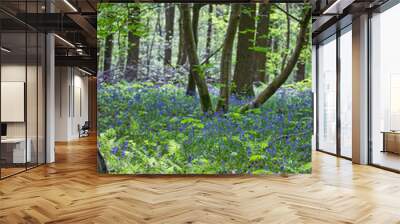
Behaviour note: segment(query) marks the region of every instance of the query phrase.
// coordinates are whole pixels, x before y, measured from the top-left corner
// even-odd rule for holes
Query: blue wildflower
[[[123,124],[122,120],[118,119],[117,121],[117,125],[120,126]]]
[[[249,147],[247,147],[247,156],[250,157],[252,153],[251,148]]]
[[[188,163],[190,163],[191,165],[192,161],[192,156],[190,154],[188,158]]]
[[[111,152],[113,152],[111,153],[115,155],[118,151],[119,149],[116,145],[115,147],[113,147]]]

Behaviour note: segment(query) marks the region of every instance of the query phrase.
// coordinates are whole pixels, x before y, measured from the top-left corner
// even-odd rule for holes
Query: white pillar
[[[353,19],[352,28],[352,53],[353,51],[352,60],[352,93],[353,97],[352,102],[352,159],[354,163],[361,164],[368,164],[368,15],[364,14]]]
[[[47,146],[46,151],[46,163],[50,163],[55,162],[55,146],[54,142],[55,126],[55,49],[54,34],[47,34],[46,39],[46,47],[47,51],[46,54],[46,61],[47,65],[46,70],[46,83],[47,87],[46,92],[46,106],[47,104],[46,113],[47,117],[46,118],[46,142]]]

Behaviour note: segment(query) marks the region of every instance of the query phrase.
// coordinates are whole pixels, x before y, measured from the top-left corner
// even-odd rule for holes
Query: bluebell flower
[[[113,147],[111,152],[113,152],[111,153],[115,155],[118,151],[119,150],[117,146],[116,146],[114,147]]]
[[[251,148],[249,147],[247,147],[247,156],[250,157],[252,153]]]
[[[188,158],[188,163],[190,163],[191,165],[192,161],[192,156],[190,154]]]
[[[141,98],[140,94],[136,94],[134,97],[134,98],[136,101],[140,101],[141,99]]]
[[[123,147],[125,149],[129,148],[128,147],[129,142],[127,141],[125,141]]]

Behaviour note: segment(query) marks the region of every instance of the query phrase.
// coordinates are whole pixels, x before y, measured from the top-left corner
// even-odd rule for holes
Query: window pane
[[[335,37],[332,37],[330,41],[320,45],[318,49],[318,111],[318,146],[320,150],[322,150],[333,153],[336,153],[336,44]]]
[[[371,127],[372,139],[372,163],[393,169],[400,170],[400,113],[399,109],[400,83],[400,65],[398,57],[400,50],[400,30],[395,28],[400,20],[400,5],[397,5],[392,8],[380,14],[373,15],[372,21],[372,53],[371,102],[371,117],[372,123]]]
[[[349,31],[341,35],[340,40],[340,71],[340,110],[341,132],[341,155],[347,157],[352,158],[352,33],[350,29]]]
[[[2,178],[25,170],[26,161],[30,162],[31,157],[30,144],[26,142],[25,100],[26,82],[26,32],[8,32],[1,34],[1,47],[8,50],[1,50],[1,122],[2,126],[1,155]]]

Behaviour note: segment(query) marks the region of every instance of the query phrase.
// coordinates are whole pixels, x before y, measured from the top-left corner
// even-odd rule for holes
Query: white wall
[[[55,84],[56,88],[55,95],[55,127],[56,125],[55,138],[56,141],[67,141],[79,138],[78,125],[83,125],[85,121],[88,121],[88,78],[81,72],[78,69],[70,67],[56,67],[56,80]]]
[[[69,91],[70,77],[68,76],[69,72],[69,68],[65,67],[56,67],[55,70],[55,141],[64,141],[68,140],[69,127],[68,122],[69,113],[68,110],[69,106],[68,102],[69,98],[68,93]]]

